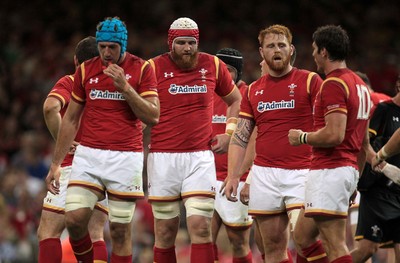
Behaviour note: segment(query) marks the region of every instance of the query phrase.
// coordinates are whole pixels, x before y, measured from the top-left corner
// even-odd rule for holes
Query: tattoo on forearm
[[[250,138],[252,132],[255,126],[255,124],[254,120],[245,119],[239,118],[237,126],[232,139],[230,143],[236,145],[246,148]]]

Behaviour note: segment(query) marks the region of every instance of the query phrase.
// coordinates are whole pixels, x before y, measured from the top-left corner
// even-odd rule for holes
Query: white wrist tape
[[[394,182],[395,184],[399,185],[400,183],[400,169],[397,167],[388,163],[387,163],[381,170],[383,174]]]
[[[237,118],[233,117],[232,117],[227,120],[226,125],[225,133],[231,136],[234,132],[237,126]]]

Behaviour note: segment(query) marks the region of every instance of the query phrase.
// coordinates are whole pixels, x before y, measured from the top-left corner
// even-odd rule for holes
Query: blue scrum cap
[[[99,23],[97,27],[96,38],[96,42],[115,42],[121,45],[121,56],[123,55],[126,50],[127,46],[127,37],[128,39],[127,32],[128,34],[125,24],[117,17],[111,18],[110,17]]]

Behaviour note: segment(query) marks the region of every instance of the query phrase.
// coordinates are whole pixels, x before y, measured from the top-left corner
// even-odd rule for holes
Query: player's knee
[[[194,215],[204,216],[205,217],[212,218],[214,210],[214,199],[210,198],[203,198],[191,197],[186,200],[185,204],[187,217]]]
[[[73,211],[82,208],[90,208],[92,211],[98,199],[98,197],[91,191],[82,187],[69,187],[67,191],[65,208],[66,212]]]
[[[248,250],[249,245],[246,243],[246,239],[243,237],[239,237],[241,238],[231,238],[230,240],[232,248],[232,251],[241,252]]]
[[[151,202],[153,214],[156,219],[171,219],[176,217],[180,215],[180,208],[179,201],[176,201],[172,202]]]
[[[121,201],[108,200],[109,218],[110,222],[114,223],[129,224],[132,220],[135,208],[135,202]]]
[[[127,241],[131,240],[131,229],[130,231],[131,224],[123,224],[114,222],[110,222],[110,235],[113,243],[117,245],[121,245],[123,246]]]

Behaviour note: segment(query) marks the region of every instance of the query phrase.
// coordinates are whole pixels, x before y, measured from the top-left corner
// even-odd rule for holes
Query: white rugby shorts
[[[253,216],[262,215],[275,215],[286,212],[292,209],[300,209],[304,202],[304,188],[306,175],[309,170],[307,169],[297,169],[299,170],[265,167],[253,165],[251,171],[252,180],[250,185],[249,198],[249,214]]]
[[[348,166],[331,169],[312,170],[307,174],[305,197],[305,216],[314,216],[312,215],[324,216],[339,217],[346,218],[348,214],[350,197],[356,189],[359,177],[358,171],[354,167]]]
[[[214,154],[210,151],[200,151],[196,152],[173,153],[157,152],[149,153],[147,163],[148,183],[149,201],[175,201],[193,196],[200,196],[214,198],[216,189],[216,173],[214,161]]]
[[[79,145],[74,156],[69,186],[73,185],[86,187],[101,192],[106,192],[109,198],[115,197],[125,200],[130,200],[144,197],[142,174],[143,168],[143,152],[117,151],[97,149]]]
[[[72,166],[66,166],[61,168],[61,175],[59,181],[60,185],[60,189],[59,194],[55,195],[48,191],[46,196],[43,202],[43,208],[44,210],[56,213],[63,214],[65,213],[65,203],[67,188],[70,177]],[[96,204],[95,208],[107,214],[108,210],[107,198],[106,198]]]
[[[215,198],[215,210],[219,215],[226,226],[233,227],[244,227],[251,226],[253,221],[252,217],[248,215],[248,206],[243,204],[239,199],[237,202],[232,202],[227,200],[226,196],[219,192],[221,187],[223,183],[222,181],[217,181],[217,190]],[[245,183],[243,182],[239,182],[238,191],[238,196],[240,196],[240,192],[243,187]]]

